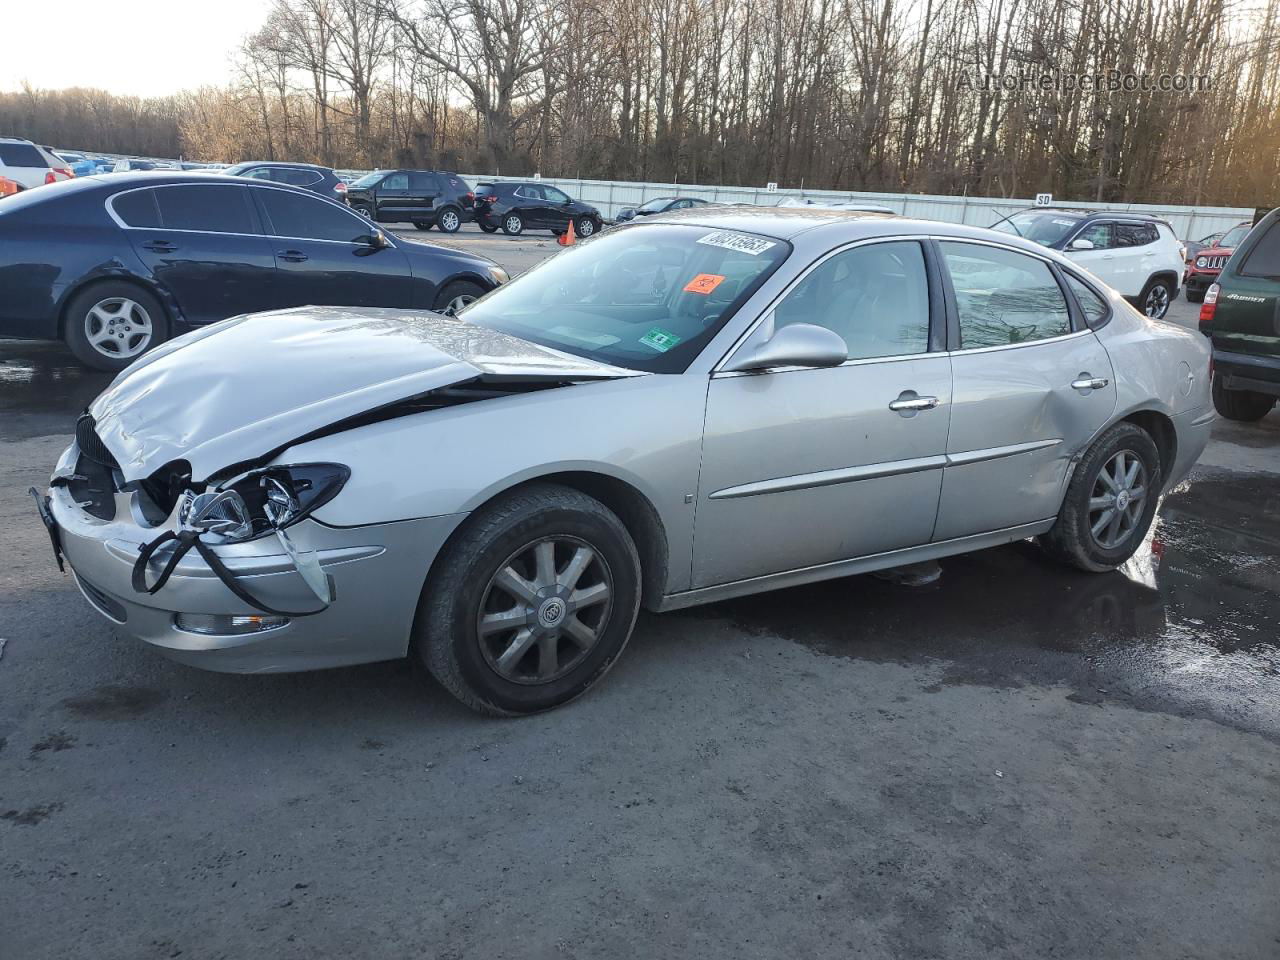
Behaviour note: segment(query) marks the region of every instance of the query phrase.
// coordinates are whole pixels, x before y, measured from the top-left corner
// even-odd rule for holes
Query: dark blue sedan
[[[196,174],[140,173],[71,179],[0,200],[0,337],[63,339],[82,362],[99,369],[119,370],[150,348],[185,330],[240,314],[303,305],[374,306],[454,311],[508,279],[494,262],[467,253],[388,236],[342,204],[297,187]]]

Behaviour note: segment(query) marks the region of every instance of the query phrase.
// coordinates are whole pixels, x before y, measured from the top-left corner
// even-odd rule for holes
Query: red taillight
[[[475,194],[473,192],[469,192],[464,195],[466,199],[474,202],[475,198]]]
[[[74,178],[74,172],[69,168],[51,168],[45,177],[44,183],[47,184],[57,183],[60,175],[65,179]]]
[[[346,182],[339,181],[334,187],[335,192],[341,194],[345,194],[348,189]]]
[[[1217,283],[1212,283],[1206,291],[1199,315],[1199,326],[1201,330],[1212,323],[1216,309],[1216,304],[1221,286]]]

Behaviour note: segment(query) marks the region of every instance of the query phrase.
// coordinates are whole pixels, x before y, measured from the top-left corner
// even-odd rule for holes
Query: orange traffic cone
[[[570,219],[566,232],[561,234],[557,241],[559,245],[564,246],[573,245],[576,241],[574,226],[573,221]]]

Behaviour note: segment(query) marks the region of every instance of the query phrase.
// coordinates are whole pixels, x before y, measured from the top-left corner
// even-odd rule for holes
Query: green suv
[[[1280,207],[1264,216],[1235,250],[1214,284],[1206,291],[1199,319],[1200,330],[1211,338],[1213,346],[1213,369],[1212,394],[1215,407],[1221,416],[1238,421],[1257,421],[1270,412],[1280,395]]]

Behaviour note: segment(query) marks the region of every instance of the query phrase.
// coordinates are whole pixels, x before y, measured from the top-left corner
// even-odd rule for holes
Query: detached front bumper
[[[63,552],[83,595],[95,609],[115,625],[115,632],[147,642],[169,658],[204,669],[236,673],[289,672],[386,660],[405,656],[421,589],[433,558],[463,517],[456,515],[340,529],[306,519],[289,530],[301,550],[316,550],[322,568],[335,584],[335,601],[323,610],[274,534],[246,543],[217,546],[216,554],[253,596],[275,609],[320,611],[253,634],[217,635],[179,629],[177,614],[252,616],[262,612],[236,598],[194,550],[184,556],[162,588],[153,595],[134,592],[130,578],[140,547],[162,531],[142,526],[129,517],[101,522],[78,508],[64,485],[50,489],[49,509],[57,526]],[[154,582],[171,551],[167,546],[153,556],[148,582]]]

